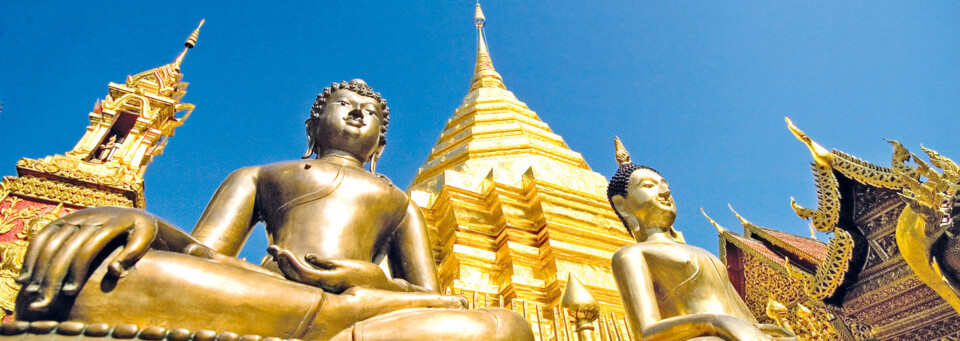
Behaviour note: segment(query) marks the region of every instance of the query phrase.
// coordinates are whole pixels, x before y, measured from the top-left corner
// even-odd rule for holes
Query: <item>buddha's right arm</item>
[[[214,194],[193,231],[192,235],[198,242],[222,255],[236,257],[260,216],[256,212],[257,183],[260,170],[260,166],[242,168],[233,172],[227,177]]]
[[[614,254],[611,266],[627,316],[630,321],[629,325],[635,335],[642,339],[648,336],[645,327],[661,319],[653,284],[653,280],[641,245],[635,244],[623,247]]]

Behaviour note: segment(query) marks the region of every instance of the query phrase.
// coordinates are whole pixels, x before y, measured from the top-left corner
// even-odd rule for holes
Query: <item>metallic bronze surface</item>
[[[19,281],[24,284],[18,299],[16,315],[21,320],[69,320],[112,324],[115,333],[126,331],[121,324],[141,326],[140,338],[157,338],[161,329],[215,330],[223,334],[273,336],[286,338],[335,340],[476,339],[533,340],[529,324],[517,314],[504,309],[465,310],[461,297],[439,295],[437,274],[421,212],[404,193],[385,178],[363,168],[382,151],[388,110],[383,100],[360,80],[338,83],[321,93],[307,126],[312,148],[319,158],[243,168],[232,173],[217,190],[191,235],[144,211],[114,207],[83,210],[53,222],[36,237],[27,252]],[[269,255],[260,268],[235,258],[256,222],[264,222],[270,242]],[[392,279],[375,266],[387,256]]]
[[[676,207],[668,184],[658,172],[650,168],[622,162],[608,189],[608,195],[615,210],[638,243],[621,248],[613,257],[612,267],[634,335],[643,340],[669,340],[708,337],[737,340],[794,339],[791,333],[778,326],[759,324],[729,281],[724,264],[715,256],[700,248],[685,244],[680,234],[673,229]],[[625,149],[618,143],[618,160],[628,160]]]

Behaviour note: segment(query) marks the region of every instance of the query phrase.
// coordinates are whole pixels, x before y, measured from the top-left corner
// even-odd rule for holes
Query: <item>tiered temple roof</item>
[[[924,340],[960,337],[960,317],[943,298],[922,282],[905,262],[897,241],[897,219],[906,206],[898,194],[907,186],[902,177],[918,177],[915,169],[905,165],[911,156],[897,141],[890,141],[894,148],[891,168],[872,164],[837,150],[827,150],[812,140],[788,120],[791,131],[808,146],[814,158],[812,165],[818,196],[817,209],[806,209],[791,201],[794,210],[801,218],[811,220],[811,228],[829,234],[827,243],[755,225],[740,217],[745,229],[742,236],[719,227],[721,257],[726,262],[731,279],[755,314],[761,316],[769,298],[792,306],[803,305],[811,308],[818,317],[832,325],[829,339],[850,340]]]

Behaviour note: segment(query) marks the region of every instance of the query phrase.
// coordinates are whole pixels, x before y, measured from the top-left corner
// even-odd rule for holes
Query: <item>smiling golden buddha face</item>
[[[636,219],[637,226],[632,228],[660,227],[665,228],[671,227],[676,217],[676,207],[667,182],[662,176],[649,169],[641,168],[635,170],[630,176],[627,186],[627,193],[625,197],[618,196],[614,198],[616,208],[623,216]]]

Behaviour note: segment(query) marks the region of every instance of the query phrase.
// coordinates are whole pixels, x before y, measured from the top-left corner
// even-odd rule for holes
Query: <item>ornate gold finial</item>
[[[615,136],[615,141],[616,158],[618,165],[623,165],[628,164],[632,162],[629,153],[624,146],[619,138],[620,137]]]
[[[779,323],[782,318],[789,312],[788,308],[783,304],[773,298],[772,294],[768,294],[768,299],[765,310],[766,315],[770,318]]]
[[[816,163],[822,166],[831,167],[833,159],[833,154],[825,148],[814,141],[806,134],[802,131],[791,121],[789,117],[785,117],[788,128],[795,136],[800,141],[807,145]]]
[[[702,208],[701,207],[701,211],[704,217],[717,229],[718,233],[722,235],[726,230],[726,229],[713,220],[713,219],[706,214],[704,209]]]
[[[772,295],[768,295],[768,299],[765,311],[766,316],[773,320],[776,324],[792,333],[794,332],[789,320],[789,309],[782,303],[774,299]]]
[[[808,224],[808,227],[810,231],[810,238],[816,240],[818,240],[815,233],[816,231],[812,224]]]
[[[599,317],[599,303],[595,298],[572,273],[570,273],[560,302],[561,306],[566,309],[571,318],[575,320],[577,332],[580,340],[592,340],[592,333],[593,327],[591,323]]]
[[[198,38],[199,33],[200,29],[203,25],[205,23],[205,19],[202,19],[197,28],[191,33],[187,39],[184,44],[185,48],[176,59],[174,63],[173,62],[174,67],[179,68],[180,65],[188,50],[194,47]]]
[[[478,0],[476,5],[474,22],[476,27],[479,29],[483,27],[485,23],[485,18],[482,11],[481,7]]]
[[[470,92],[482,87],[487,88],[497,88],[506,89],[502,82],[502,78],[494,68],[486,45],[484,31],[485,19],[480,6],[477,2],[475,14],[474,23],[478,30],[478,44],[477,59],[475,67],[475,72],[471,82]]]
[[[184,44],[186,48],[192,48],[195,46],[199,33],[200,28],[202,27],[205,22],[205,19],[201,19],[201,21],[198,26],[191,34],[187,39]]]
[[[815,316],[811,310],[802,304],[798,302],[796,310],[796,313],[799,318],[808,318],[812,319],[816,317]]]

